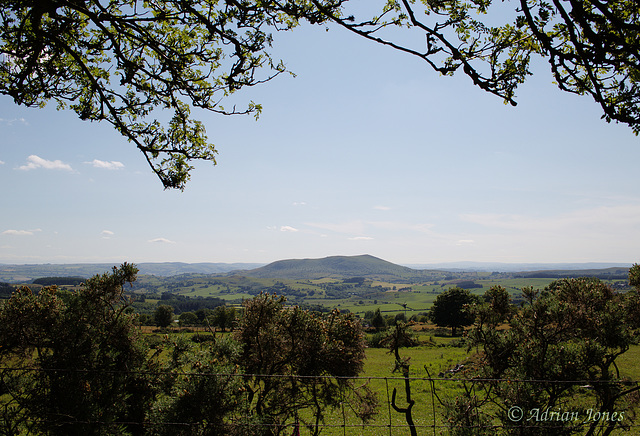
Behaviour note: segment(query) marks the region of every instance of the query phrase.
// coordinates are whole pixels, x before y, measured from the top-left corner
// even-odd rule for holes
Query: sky
[[[282,259],[369,254],[400,264],[470,261],[522,263],[527,262],[617,262],[626,264],[640,261],[640,143],[629,127],[600,120],[600,109],[590,98],[563,93],[554,86],[546,64],[536,63],[533,77],[519,89],[515,108],[473,86],[467,77],[441,77],[420,61],[337,30],[306,26],[291,33],[276,35],[273,51],[297,76],[283,75],[259,87],[240,92],[236,99],[261,103],[265,109],[257,122],[250,116],[227,117],[195,111],[218,150],[217,165],[198,163],[184,192],[164,190],[140,153],[108,125],[81,121],[70,111],[56,111],[54,103],[42,109],[17,107],[9,97],[0,96],[0,264],[104,262],[270,262]]]

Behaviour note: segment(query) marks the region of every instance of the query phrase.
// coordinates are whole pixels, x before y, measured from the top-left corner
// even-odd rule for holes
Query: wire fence
[[[20,396],[26,393],[14,380],[29,375],[71,374],[82,377],[99,372],[89,369],[0,368],[0,434],[37,434],[36,428],[44,424],[73,428],[93,429],[88,434],[121,434],[123,428],[137,428],[137,434],[150,435],[230,434],[263,435],[295,435],[318,434],[334,436],[343,435],[429,435],[452,434],[458,435],[539,434],[640,434],[640,427],[635,410],[640,401],[640,382],[633,381],[479,379],[455,375],[432,377],[346,377],[162,371],[100,371],[101,376],[136,376],[154,380],[170,376],[174,381],[187,378],[198,378],[204,380],[232,380],[242,384],[260,385],[270,381],[287,384],[283,392],[292,393],[292,386],[306,386],[311,393],[314,385],[336,383],[343,387],[329,407],[318,409],[294,396],[281,400],[292,404],[280,418],[272,421],[250,418],[255,412],[247,390],[244,406],[229,411],[217,424],[206,416],[194,412],[192,420],[158,419],[158,414],[150,414],[138,420],[94,417],[90,418],[75,416],[73,409],[53,419],[45,413],[38,415],[19,412],[29,408]],[[595,395],[605,387],[612,391],[630,393],[616,404],[617,410],[603,410]],[[354,399],[362,399],[363,388],[374,394],[376,409],[365,416],[353,405]],[[525,396],[525,392],[550,392],[555,389],[564,391],[559,402],[547,403],[545,394]],[[515,392],[507,401],[498,392]],[[16,427],[15,433],[5,430]],[[181,393],[174,392],[175,400]]]

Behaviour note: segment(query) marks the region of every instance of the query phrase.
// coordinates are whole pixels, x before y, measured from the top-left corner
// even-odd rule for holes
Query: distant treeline
[[[54,285],[63,286],[76,286],[82,284],[87,280],[84,277],[75,277],[45,277],[34,279],[32,283],[44,286],[50,286]]]
[[[621,270],[612,272],[602,271],[595,272],[583,271],[540,271],[514,276],[517,278],[546,278],[557,279],[570,278],[593,277],[603,280],[627,280],[629,275],[628,271]]]
[[[461,281],[457,282],[457,286],[460,288],[465,289],[482,288],[483,286],[471,280],[464,280],[466,281]]]
[[[15,290],[15,287],[7,283],[1,282],[0,283],[0,298],[9,298],[14,290]]]
[[[223,299],[215,297],[188,297],[167,292],[162,294],[160,304],[172,306],[175,314],[180,314],[184,312],[195,312],[201,309],[213,309],[226,303]]]

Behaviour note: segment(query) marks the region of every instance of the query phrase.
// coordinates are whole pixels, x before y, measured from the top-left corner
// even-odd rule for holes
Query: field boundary
[[[548,432],[556,428],[566,428],[568,421],[573,421],[574,434],[580,434],[580,428],[587,430],[595,419],[603,422],[597,426],[603,429],[616,419],[616,428],[627,431],[640,428],[635,415],[629,410],[611,413],[582,408],[569,404],[551,407],[511,404],[495,408],[490,413],[507,413],[513,425],[497,424],[495,418],[491,424],[483,423],[474,424],[472,420],[482,412],[473,407],[469,409],[470,422],[462,423],[447,422],[441,413],[444,406],[437,392],[447,385],[476,385],[484,383],[533,384],[548,386],[561,384],[574,386],[587,392],[598,385],[607,384],[624,385],[625,389],[640,388],[640,381],[541,380],[491,379],[469,378],[462,376],[415,377],[383,376],[339,377],[325,375],[315,376],[161,371],[100,371],[80,368],[74,369],[65,368],[57,369],[0,367],[0,375],[3,379],[12,373],[40,372],[77,373],[131,374],[152,377],[215,377],[253,379],[284,378],[308,384],[325,379],[346,382],[353,390],[366,386],[372,387],[377,393],[378,406],[375,418],[368,422],[363,422],[345,401],[338,402],[339,406],[327,412],[319,423],[308,411],[300,410],[300,415],[275,424],[253,423],[231,417],[225,425],[234,428],[250,426],[273,427],[274,434],[286,435],[311,434],[320,430],[323,435],[343,435],[360,433],[393,436],[403,434],[443,434],[448,429],[457,429],[456,434],[469,434],[504,431],[543,429]],[[202,422],[155,422],[148,420],[139,422],[93,421],[74,420],[71,415],[67,421],[56,419],[57,424],[94,425],[107,428],[125,425],[136,425],[151,429],[158,426],[177,429],[203,426]],[[431,404],[414,404],[409,407],[406,401],[406,390],[407,383],[413,389],[428,390]],[[412,426],[406,422],[404,413],[415,405]],[[0,407],[6,407],[9,392],[5,391],[0,399]],[[47,416],[29,422],[48,423]],[[396,402],[397,392],[400,399]],[[447,398],[450,402],[456,398]]]

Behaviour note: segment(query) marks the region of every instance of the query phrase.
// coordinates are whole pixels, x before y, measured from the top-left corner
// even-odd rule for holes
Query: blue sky
[[[627,126],[604,123],[598,107],[589,99],[557,91],[544,62],[534,67],[534,75],[519,91],[516,109],[474,87],[465,77],[441,77],[419,61],[339,31],[305,27],[292,33],[276,35],[274,51],[298,77],[283,75],[269,83],[237,94],[238,101],[255,100],[265,107],[260,119],[197,113],[218,149],[218,166],[200,162],[184,192],[164,191],[139,152],[105,124],[82,123],[72,112],[16,107],[9,97],[0,97],[0,179],[2,183],[0,229],[0,263],[151,262],[267,262],[288,258],[310,258],[338,255],[371,254],[396,263],[429,263],[455,261],[528,262],[638,262],[640,235],[639,141]]]

